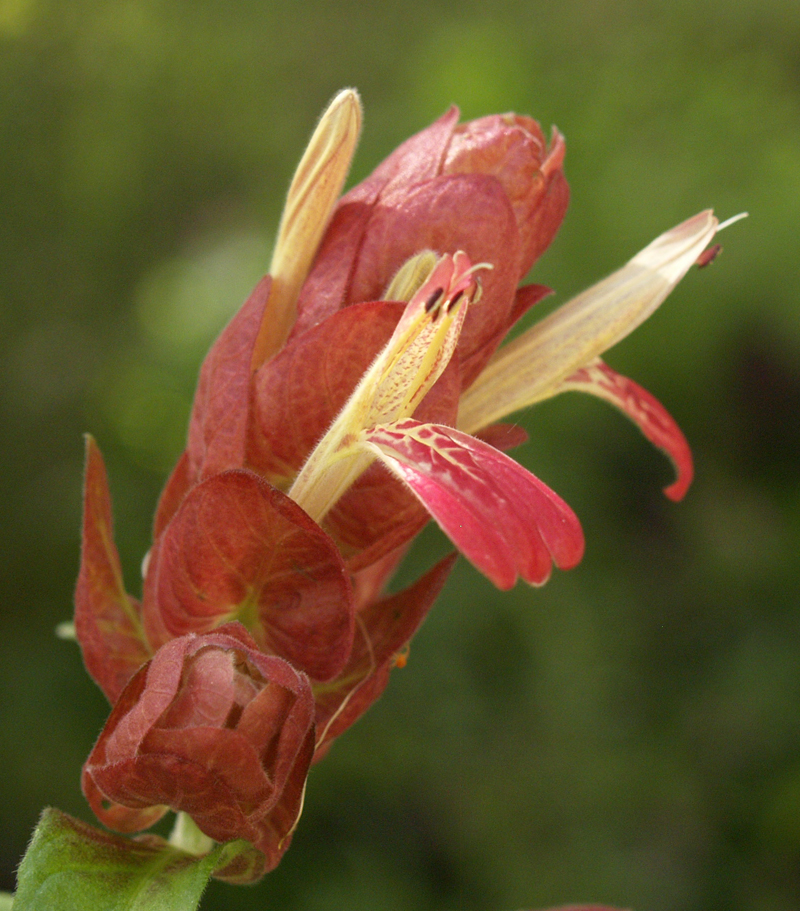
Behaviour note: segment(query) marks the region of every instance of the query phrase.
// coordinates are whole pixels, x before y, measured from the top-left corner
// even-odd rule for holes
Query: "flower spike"
[[[600,357],[652,314],[692,265],[711,263],[720,246],[707,248],[723,225],[707,210],[658,237],[624,266],[500,348],[508,330],[550,290],[541,285],[518,285],[555,236],[570,197],[563,171],[565,140],[555,128],[549,142],[536,121],[510,113],[459,124],[455,107],[397,149],[372,175],[339,199],[359,135],[362,115],[358,93],[348,88],[334,98],[316,128],[291,183],[270,269],[214,344],[202,366],[186,447],[159,501],[140,602],[126,594],[114,540],[108,482],[98,448],[88,440],[81,567],[76,592],[75,630],[89,672],[116,706],[83,769],[83,791],[99,819],[122,833],[150,827],[171,807],[193,821],[169,839],[177,848],[208,852],[211,840],[250,842],[214,873],[231,882],[253,881],[279,863],[300,817],[309,767],[380,696],[457,559],[453,552],[403,591],[383,593],[415,535],[433,518],[461,553],[499,589],[546,582],[554,566],[568,570],[582,559],[585,539],[576,513],[553,491],[504,452],[526,438],[523,430],[498,423],[505,415],[567,390],[590,392],[616,406],[673,460],[678,478],[664,492],[680,500],[692,480],[692,452],[676,423],[647,391],[607,366]]]

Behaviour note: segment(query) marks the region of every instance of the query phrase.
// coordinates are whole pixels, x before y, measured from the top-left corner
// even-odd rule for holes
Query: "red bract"
[[[152,651],[144,636],[139,602],[127,594],[123,582],[119,557],[114,543],[111,505],[106,472],[101,455],[93,439],[87,436],[81,565],[75,593],[75,628],[87,670],[113,704],[135,671],[151,656]]]
[[[346,663],[352,643],[354,619],[350,579],[334,543],[291,499],[249,471],[235,470],[214,475],[191,488],[157,542],[150,560],[144,604],[144,621],[149,640],[156,647],[187,632],[205,632],[230,619],[243,619],[261,649],[284,657],[316,679],[325,680],[334,677]]]
[[[299,814],[307,771],[314,749],[314,703],[308,679],[282,659],[263,654],[240,626],[231,624],[212,634],[186,636],[170,641],[136,673],[125,688],[83,769],[83,790],[99,819],[118,831],[134,832],[150,826],[170,808],[189,813],[203,833],[218,841],[246,838],[266,856],[266,870],[275,866],[290,842],[292,829]]]
[[[444,560],[406,590],[386,597],[382,591],[416,533],[431,516],[466,557],[501,589],[521,578],[535,586],[581,559],[584,543],[578,518],[550,488],[501,452],[525,437],[519,429],[497,423],[521,408],[570,389],[589,392],[615,404],[673,459],[679,477],[665,492],[678,500],[692,481],[691,452],[677,425],[650,394],[606,365],[599,357],[652,313],[702,253],[719,226],[706,211],[659,237],[619,270],[499,348],[508,328],[549,290],[519,283],[551,241],[568,206],[563,137],[555,129],[549,146],[535,121],[513,115],[496,115],[459,126],[456,108],[398,148],[371,176],[337,202],[361,122],[357,95],[341,92],[321,120],[292,183],[271,268],[211,349],[202,366],[186,447],[158,503],[141,607],[124,589],[111,530],[111,510],[102,458],[91,440],[88,445],[82,559],[76,599],[76,628],[88,669],[116,707],[84,770],[86,795],[103,822],[129,832],[149,825],[169,807],[188,812],[212,839],[247,838],[273,867],[288,843],[312,752],[318,757],[382,692],[391,670],[446,580],[453,559]]]
[[[458,126],[458,109],[454,107],[435,123],[400,146],[368,179],[343,197],[336,210],[313,267],[299,297],[295,337],[343,307],[362,301],[382,299],[394,275],[408,259],[426,248],[441,253],[463,250],[473,263],[489,262],[494,270],[484,274],[482,303],[468,314],[458,347],[464,385],[471,381],[500,342],[520,308],[515,306],[518,284],[552,240],[566,212],[569,193],[562,169],[565,148],[562,135],[554,130],[549,149],[538,123],[528,118],[500,114]],[[535,297],[547,291],[536,285]],[[528,298],[530,291],[523,291],[519,298]]]

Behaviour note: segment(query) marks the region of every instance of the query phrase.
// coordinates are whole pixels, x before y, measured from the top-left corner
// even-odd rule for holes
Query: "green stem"
[[[168,840],[172,846],[198,856],[207,854],[213,849],[215,842],[208,836],[201,832],[190,816],[183,812],[178,812],[173,829]]]

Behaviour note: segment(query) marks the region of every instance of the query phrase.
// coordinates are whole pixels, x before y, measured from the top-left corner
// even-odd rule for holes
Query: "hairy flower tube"
[[[76,596],[76,630],[87,668],[116,708],[84,769],[84,790],[100,819],[127,832],[146,827],[168,807],[187,812],[211,839],[246,838],[274,865],[289,841],[308,764],[373,703],[445,582],[454,559],[448,556],[407,589],[388,595],[383,590],[413,538],[432,516],[463,556],[500,588],[546,582],[553,567],[575,567],[585,544],[578,518],[558,494],[503,452],[525,439],[517,428],[498,423],[516,411],[570,388],[587,391],[615,404],[673,459],[679,477],[665,492],[678,500],[692,481],[691,453],[677,425],[650,394],[606,365],[599,357],[652,313],[706,248],[720,226],[709,211],[698,215],[655,240],[623,267],[502,346],[506,333],[549,289],[520,282],[552,240],[568,206],[563,137],[555,129],[549,144],[535,120],[502,114],[459,125],[456,108],[399,147],[368,179],[338,199],[361,127],[358,96],[349,89],[336,97],[317,128],[292,184],[271,267],[202,363],[186,447],[159,500],[141,601],[127,595],[113,538],[110,499],[102,458],[92,439],[87,445],[82,561]]]

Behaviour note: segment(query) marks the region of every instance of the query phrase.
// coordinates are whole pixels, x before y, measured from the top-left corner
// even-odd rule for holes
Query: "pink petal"
[[[677,476],[676,481],[664,489],[665,495],[675,501],[681,500],[685,495],[693,479],[693,461],[689,444],[675,421],[664,408],[647,390],[612,369],[598,358],[589,365],[577,371],[562,384],[561,389],[586,392],[608,401],[635,422],[647,439],[666,454],[674,465]]]
[[[404,480],[463,554],[502,590],[512,587],[519,576],[532,584],[542,584],[549,578],[552,561],[560,568],[569,568],[581,561],[584,545],[582,530],[574,513],[555,493],[521,466],[488,444],[448,427],[406,420],[374,428],[365,434],[365,441],[388,468]]]

